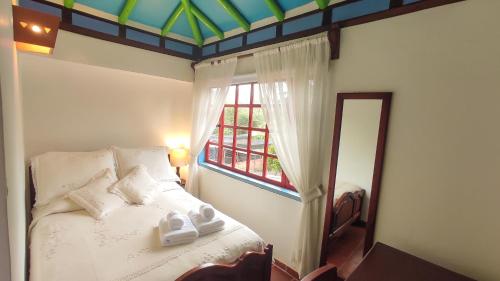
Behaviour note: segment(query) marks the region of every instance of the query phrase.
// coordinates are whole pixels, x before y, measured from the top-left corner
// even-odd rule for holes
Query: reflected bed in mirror
[[[378,202],[386,135],[392,93],[340,93],[337,97],[337,101],[334,130],[330,172],[330,181],[328,189],[321,257],[321,264],[334,263],[339,269],[339,277],[346,278],[363,256],[372,246],[375,227],[375,220]]]

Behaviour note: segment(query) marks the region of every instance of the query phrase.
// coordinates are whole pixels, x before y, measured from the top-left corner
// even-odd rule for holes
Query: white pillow
[[[121,197],[124,200],[131,204],[138,204],[145,205],[150,203],[153,201],[157,194],[161,192],[161,187],[159,182],[158,182],[149,175],[147,169],[144,165],[139,165],[134,168],[131,172],[110,188],[110,192],[114,193]]]
[[[83,210],[83,208],[64,196],[52,200],[50,203],[42,206],[36,207],[32,209],[33,220],[52,214],[70,212],[74,211]]]
[[[89,182],[98,173],[108,169],[115,173],[115,163],[112,151],[107,149],[91,152],[50,152],[34,157],[31,161],[34,185],[36,192],[36,201],[35,206],[39,206],[47,204],[52,200],[78,188]]]
[[[118,175],[120,179],[126,176],[134,168],[139,165],[144,165],[147,169],[152,178],[160,182],[181,181],[175,173],[168,159],[168,150],[164,147],[155,147],[149,148],[129,149],[112,147],[115,155],[118,169]]]
[[[112,185],[117,182],[116,175],[109,168],[104,173],[90,181],[89,183],[82,187],[69,193],[68,197],[77,204],[83,208],[92,216],[96,219],[100,219],[102,218],[112,211],[126,204],[119,196],[118,196],[109,192],[108,188]]]

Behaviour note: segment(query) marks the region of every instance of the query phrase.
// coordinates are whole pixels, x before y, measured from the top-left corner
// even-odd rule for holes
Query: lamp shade
[[[189,150],[185,148],[177,148],[170,150],[170,160],[171,164],[175,167],[180,167],[185,166],[189,164]]]
[[[60,22],[60,18],[59,17],[18,6],[13,6],[14,32],[14,39],[16,42],[17,49],[34,52],[47,53],[47,54],[51,53],[55,45]]]

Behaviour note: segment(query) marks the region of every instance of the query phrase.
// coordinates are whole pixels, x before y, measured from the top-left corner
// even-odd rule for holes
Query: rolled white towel
[[[188,213],[188,217],[192,220],[191,221],[197,230],[200,236],[202,236],[219,231],[224,230],[225,221],[217,217],[215,217],[211,220],[207,222],[203,218],[197,211],[192,210]]]
[[[162,246],[172,246],[181,244],[190,243],[196,240],[199,236],[198,232],[188,217],[184,215],[180,215],[184,221],[184,226],[178,230],[174,230],[170,229],[168,221],[166,217],[161,219],[158,226],[158,230],[159,234],[160,242]]]
[[[184,221],[181,214],[177,211],[171,211],[167,214],[166,218],[168,222],[169,228],[172,230],[178,230],[182,228],[184,224]]]
[[[211,221],[215,216],[215,211],[211,204],[201,204],[199,208],[199,213],[202,217],[205,222]]]

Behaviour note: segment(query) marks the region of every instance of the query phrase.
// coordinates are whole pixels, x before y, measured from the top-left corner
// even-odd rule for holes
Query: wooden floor
[[[331,245],[328,251],[328,255],[327,262],[335,265],[338,269],[338,274],[341,279],[346,279],[354,270],[358,266],[362,259],[363,247],[365,235],[365,228],[359,227],[351,226],[346,232],[333,243]],[[300,281],[295,278],[277,266],[273,265],[271,276],[271,281]]]
[[[271,281],[299,281],[281,269],[274,265],[273,264],[271,275]]]
[[[343,235],[333,242],[329,248],[327,262],[336,265],[338,269],[338,274],[340,278],[345,279],[351,274],[361,261],[363,256],[363,250],[365,234],[366,233],[365,228],[359,227],[351,226]]]

